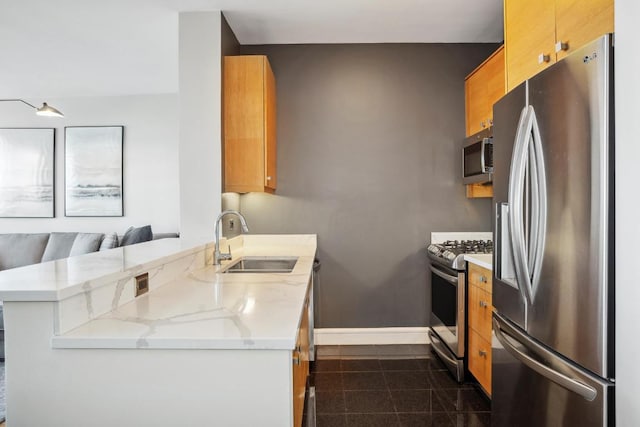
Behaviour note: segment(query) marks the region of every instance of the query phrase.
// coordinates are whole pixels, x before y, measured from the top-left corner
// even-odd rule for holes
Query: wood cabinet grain
[[[305,399],[306,386],[307,378],[309,374],[309,321],[310,293],[308,291],[303,310],[295,348],[292,353],[293,401],[293,411],[294,427],[300,427],[302,423]]]
[[[277,119],[276,102],[276,81],[267,57],[263,55],[242,55],[240,56],[225,56],[224,61],[224,83],[223,87],[224,117],[224,191],[241,193],[252,192],[275,192],[277,183],[276,169],[277,147],[276,123]]]
[[[491,396],[491,347],[492,325],[492,271],[469,262],[468,267],[468,355],[469,370],[478,381],[487,394]]]
[[[466,135],[470,136],[492,125],[493,117],[493,104],[505,94],[505,65],[504,48],[502,45],[488,58],[466,77],[465,82],[465,103],[466,125]]]
[[[614,31],[614,0],[540,0],[534,1],[504,0],[506,62],[507,66],[507,87],[508,91],[570,53],[575,49],[580,47],[602,35]]]

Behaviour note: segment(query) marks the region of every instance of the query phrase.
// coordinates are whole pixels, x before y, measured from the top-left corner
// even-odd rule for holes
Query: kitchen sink
[[[247,256],[249,257],[244,257],[227,268],[223,273],[290,273],[293,269],[297,262],[298,257],[269,257]]]

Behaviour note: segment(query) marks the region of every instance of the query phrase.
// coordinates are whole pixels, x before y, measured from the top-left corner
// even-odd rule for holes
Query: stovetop
[[[431,260],[435,261],[457,270],[464,270],[465,267],[464,254],[491,254],[493,251],[493,242],[489,239],[470,239],[468,240],[448,240],[438,243],[431,243],[428,247],[428,255]]]

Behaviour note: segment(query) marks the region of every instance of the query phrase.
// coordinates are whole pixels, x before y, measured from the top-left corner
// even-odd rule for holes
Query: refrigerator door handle
[[[527,106],[523,110],[515,142],[509,186],[509,221],[515,268],[518,285],[528,302],[533,305],[541,272],[543,252],[545,244],[546,228],[547,193],[543,153],[540,133],[535,112],[532,106]],[[530,230],[524,231],[524,220],[531,224]],[[529,196],[525,198],[525,182],[530,190]],[[530,202],[525,211],[524,207],[525,201]]]
[[[539,374],[562,387],[579,395],[588,401],[593,401],[597,396],[597,390],[594,388],[575,379],[569,377],[552,369],[519,350],[510,342],[509,338],[518,342],[524,346],[525,344],[510,335],[502,329],[503,324],[494,316],[493,321],[494,332],[498,340],[509,353],[525,365]],[[530,342],[527,338],[531,345],[538,345]],[[508,327],[505,329],[512,329]]]
[[[509,178],[508,201],[508,213],[509,235],[517,285],[525,301],[531,301],[529,274],[526,259],[526,250],[524,244],[525,234],[523,228],[523,222],[524,214],[523,210],[524,198],[524,191],[525,169],[527,161],[527,127],[529,116],[529,107],[527,106],[522,109],[515,138]]]
[[[533,138],[532,149],[531,155],[533,156],[532,161],[535,171],[535,176],[532,174],[532,182],[536,190],[532,197],[535,207],[535,214],[532,219],[535,223],[535,234],[532,227],[532,239],[535,243],[532,248],[532,252],[531,257],[533,261],[531,265],[532,276],[531,280],[532,292],[532,296],[535,295],[540,279],[543,255],[545,245],[547,212],[547,197],[546,176],[541,137],[536,115],[534,108],[529,106],[530,110],[531,130]]]

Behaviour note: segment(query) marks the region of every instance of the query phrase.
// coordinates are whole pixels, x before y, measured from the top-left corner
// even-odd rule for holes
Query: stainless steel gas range
[[[453,374],[458,382],[462,382],[464,378],[465,340],[467,299],[466,290],[466,263],[464,259],[464,254],[493,253],[492,232],[446,233],[435,233],[431,234],[431,243],[428,247],[428,257],[430,261],[431,293],[431,307],[429,336],[433,349]]]

